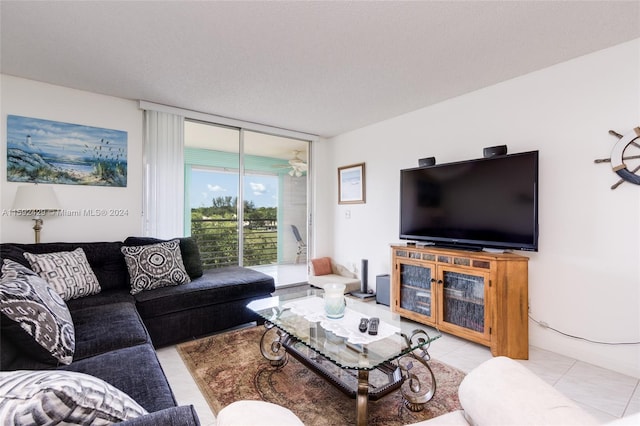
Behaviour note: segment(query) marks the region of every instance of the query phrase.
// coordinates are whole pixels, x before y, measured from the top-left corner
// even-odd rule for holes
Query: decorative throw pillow
[[[184,266],[187,273],[192,280],[202,276],[203,274],[203,268],[199,248],[195,240],[191,237],[179,237],[180,250]],[[125,238],[124,246],[138,246],[154,244],[174,240],[164,240],[151,237],[130,237]]]
[[[10,425],[54,424],[77,425],[107,425],[140,417],[148,412],[128,395],[102,380],[90,375],[75,372],[55,370],[39,371],[18,370],[9,372],[0,372],[0,424]]]
[[[24,253],[25,258],[29,261],[33,270],[45,280],[65,301],[99,293],[101,288],[96,276],[90,266],[82,247],[73,251],[38,254]]]
[[[70,313],[65,303],[57,293],[43,279],[27,268],[6,258],[2,266],[2,277],[0,281],[0,311],[6,319],[2,321],[2,332],[11,340],[36,360],[51,364],[63,363],[67,365],[72,362],[75,349],[75,330]]]
[[[4,259],[3,263],[1,266],[1,274],[2,278],[7,279],[14,279],[21,275],[29,275],[38,276],[34,271],[21,264],[10,259]]]
[[[314,271],[314,275],[317,276],[332,274],[331,261],[330,257],[324,257],[320,258],[311,260],[313,267]]]
[[[161,243],[141,246],[123,246],[121,250],[124,255],[130,276],[131,288],[131,294],[135,295],[141,291],[163,287],[185,284],[191,281],[186,271],[183,263],[179,246],[179,239],[169,241]]]

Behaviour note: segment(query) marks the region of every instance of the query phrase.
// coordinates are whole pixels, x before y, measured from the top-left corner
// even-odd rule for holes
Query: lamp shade
[[[34,184],[35,185],[26,185],[18,187],[16,193],[13,206],[13,210],[31,210],[35,212],[42,211],[56,211],[61,209],[61,208],[53,188],[50,186]],[[34,216],[39,214],[34,213]]]

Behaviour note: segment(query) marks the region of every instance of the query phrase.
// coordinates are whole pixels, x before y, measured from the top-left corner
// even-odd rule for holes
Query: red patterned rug
[[[355,424],[355,400],[347,396],[289,355],[287,365],[277,368],[273,367],[260,354],[259,343],[265,328],[260,326],[216,335],[178,345],[178,350],[189,370],[214,412],[218,413],[223,407],[237,400],[262,400],[278,404],[292,410],[308,426]],[[395,391],[376,401],[370,401],[368,408],[368,425],[404,425],[432,418],[461,408],[456,392],[465,373],[432,359],[429,363],[436,377],[437,387],[435,395],[420,412],[412,412],[404,406],[400,391]]]

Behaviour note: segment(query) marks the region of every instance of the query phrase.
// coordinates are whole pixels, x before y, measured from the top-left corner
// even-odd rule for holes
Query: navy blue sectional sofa
[[[154,348],[174,344],[242,324],[261,320],[245,306],[253,300],[269,296],[275,290],[273,278],[254,270],[238,267],[228,267],[202,271],[197,245],[189,238],[181,238],[180,246],[186,270],[191,278],[191,283],[143,291],[135,295],[130,294],[129,274],[121,249],[122,245],[142,245],[160,241],[147,238],[129,238],[122,242],[97,242],[24,244],[0,243],[1,259],[9,259],[29,267],[23,253],[50,253],[83,249],[89,263],[101,286],[101,293],[67,301],[75,329],[76,345],[72,364],[54,366],[34,360],[3,333],[0,337],[0,370],[60,369],[89,374],[104,380],[127,394],[151,414],[123,423],[134,425],[180,425],[199,424],[197,415],[191,406],[178,406],[155,352]],[[1,315],[2,326],[11,321]]]

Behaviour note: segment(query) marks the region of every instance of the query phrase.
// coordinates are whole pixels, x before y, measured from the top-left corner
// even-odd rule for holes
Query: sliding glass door
[[[198,242],[204,267],[217,267],[241,264],[239,254],[239,234],[237,204],[240,195],[238,173],[240,165],[239,139],[240,135],[239,129],[230,128],[189,121],[185,121],[185,235],[190,235]]]
[[[193,236],[198,242],[204,264],[208,267],[238,265],[262,269],[276,277],[280,284],[306,280],[306,254],[308,214],[307,198],[309,153],[309,142],[194,121],[185,121],[185,219],[185,234]],[[300,265],[296,274],[291,273],[293,265]]]

